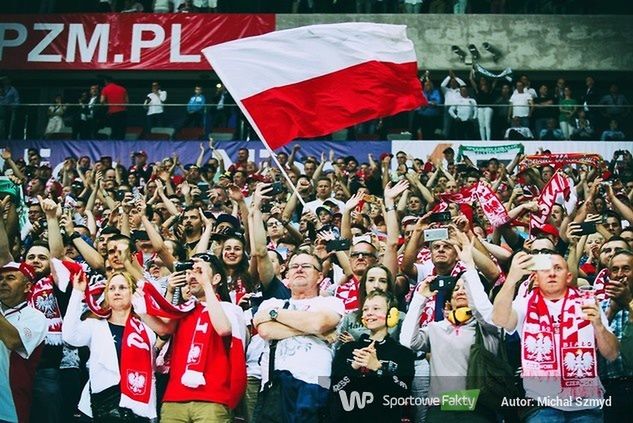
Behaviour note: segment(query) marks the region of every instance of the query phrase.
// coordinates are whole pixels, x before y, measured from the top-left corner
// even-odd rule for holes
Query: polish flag
[[[413,44],[406,36],[406,26],[370,23],[344,23],[300,27],[232,41],[204,49],[203,53],[256,131],[271,148],[278,148],[297,138],[309,138],[324,135],[368,120],[392,115],[417,108],[428,103],[422,93],[422,87],[417,75],[417,61]]]

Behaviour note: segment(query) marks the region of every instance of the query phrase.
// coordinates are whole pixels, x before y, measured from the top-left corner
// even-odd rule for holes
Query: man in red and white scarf
[[[243,341],[246,327],[240,308],[228,302],[229,298],[219,299],[219,287],[226,289],[226,273],[216,256],[208,256],[208,261],[196,259],[192,270],[188,271],[186,276],[191,295],[195,298],[176,309],[168,304],[150,283],[143,286],[143,298],[135,298],[134,309],[148,325],[160,335],[173,334],[172,343],[170,377],[163,400],[160,420],[171,421],[193,421],[193,416],[207,414],[213,422],[231,422],[231,409],[236,406],[244,392],[246,384],[246,372]],[[142,310],[144,304],[147,310]],[[228,297],[228,292],[223,296]]]
[[[350,262],[352,273],[345,282],[336,287],[335,296],[343,301],[345,308],[345,312],[348,313],[356,310],[360,307],[359,300],[359,282],[367,268],[375,264],[378,259],[378,255],[376,247],[371,243],[362,240],[353,246],[350,253]]]
[[[618,340],[608,328],[608,323],[595,298],[584,298],[576,288],[571,286],[572,275],[563,256],[551,254],[551,269],[534,271],[533,276],[538,287],[534,289],[525,297],[518,297],[513,301],[516,284],[532,273],[529,269],[534,265],[534,256],[521,252],[515,256],[505,283],[495,299],[492,315],[493,322],[510,333],[518,332],[521,339],[522,377],[527,399],[532,397],[539,408],[529,414],[525,421],[564,420],[572,415],[579,420],[583,416],[585,421],[602,421],[602,412],[599,406],[604,394],[604,390],[597,374],[597,354],[612,362],[619,354]]]

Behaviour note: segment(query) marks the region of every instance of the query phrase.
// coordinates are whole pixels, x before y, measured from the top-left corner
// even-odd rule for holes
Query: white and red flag
[[[417,61],[413,43],[406,37],[406,26],[371,23],[343,23],[300,27],[232,41],[206,48],[203,53],[254,128],[271,148],[278,148],[297,138],[309,138],[327,134],[369,120],[392,115],[427,104],[417,73]]]

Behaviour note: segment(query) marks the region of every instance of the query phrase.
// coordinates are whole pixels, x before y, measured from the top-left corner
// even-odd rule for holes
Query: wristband
[[[387,212],[396,210],[395,206],[387,206],[389,207],[385,207],[385,211]]]
[[[77,233],[79,232],[74,231],[69,237],[70,240],[73,241],[78,238],[81,238],[81,234]]]

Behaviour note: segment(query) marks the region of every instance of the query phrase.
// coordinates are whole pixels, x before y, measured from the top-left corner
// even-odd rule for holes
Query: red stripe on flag
[[[289,85],[273,88],[242,100],[243,104],[259,128],[264,137],[272,149],[280,147],[297,138],[308,138],[324,135],[372,119],[393,115],[403,111],[411,110],[428,103],[422,93],[421,83],[417,76],[417,63],[391,63],[371,61],[328,74]]]

